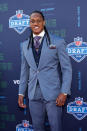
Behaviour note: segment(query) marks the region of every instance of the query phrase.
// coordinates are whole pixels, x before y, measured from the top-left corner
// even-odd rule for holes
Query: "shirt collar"
[[[39,35],[35,35],[33,32],[33,38],[36,36],[44,37],[45,31],[43,30]]]

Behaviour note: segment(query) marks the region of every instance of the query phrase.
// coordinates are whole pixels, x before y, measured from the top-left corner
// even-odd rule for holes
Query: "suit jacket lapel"
[[[34,57],[33,52],[31,46],[28,51],[27,49],[27,51],[26,56],[28,60],[29,60],[32,67],[32,68],[37,69],[36,63]],[[46,52],[47,45],[46,41],[46,37],[44,36],[42,49],[41,52],[41,54],[39,62],[38,69],[40,69],[43,65],[44,61],[43,61],[45,50]]]
[[[27,51],[27,47],[26,45],[26,50],[25,51],[26,57],[32,67],[32,68],[37,69],[37,68],[33,54],[32,48],[30,46],[28,50]]]
[[[41,52],[41,56],[40,57],[38,69],[40,69],[43,65],[44,62],[43,59],[46,48],[47,48],[46,37],[44,37],[43,44]]]

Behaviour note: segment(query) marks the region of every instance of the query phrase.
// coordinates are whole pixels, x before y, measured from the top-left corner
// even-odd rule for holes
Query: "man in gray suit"
[[[70,94],[71,81],[72,77],[72,71],[71,67],[70,60],[66,51],[65,44],[64,40],[54,35],[49,34],[46,28],[45,24],[45,20],[43,14],[39,11],[35,11],[31,13],[30,18],[30,23],[31,33],[28,40],[24,41],[22,44],[22,57],[21,72],[20,81],[19,92],[18,103],[21,108],[25,108],[26,106],[23,102],[24,97],[27,86],[28,86],[29,107],[33,125],[34,129],[34,131],[44,131],[44,125],[45,113],[47,112],[49,122],[51,130],[52,131],[60,131],[62,130],[61,121],[62,107],[65,103],[68,94]],[[63,75],[60,75],[60,71],[61,73]]]

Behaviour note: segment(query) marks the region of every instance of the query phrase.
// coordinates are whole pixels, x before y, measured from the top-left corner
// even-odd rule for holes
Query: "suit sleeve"
[[[60,43],[58,47],[58,56],[61,68],[62,74],[62,80],[61,89],[61,93],[65,93],[70,95],[71,93],[70,88],[71,88],[72,74],[72,69],[69,57],[67,52],[66,51],[65,41],[63,39],[59,41],[61,42]]]
[[[19,90],[19,94],[25,95],[26,89],[28,85],[29,75],[29,66],[24,55],[24,52],[22,50],[21,61],[21,68],[20,81]]]

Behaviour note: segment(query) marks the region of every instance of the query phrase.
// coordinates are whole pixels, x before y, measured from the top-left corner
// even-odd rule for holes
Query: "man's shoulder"
[[[27,47],[29,42],[29,38],[25,40],[26,41],[21,42],[21,46],[22,48]]]

